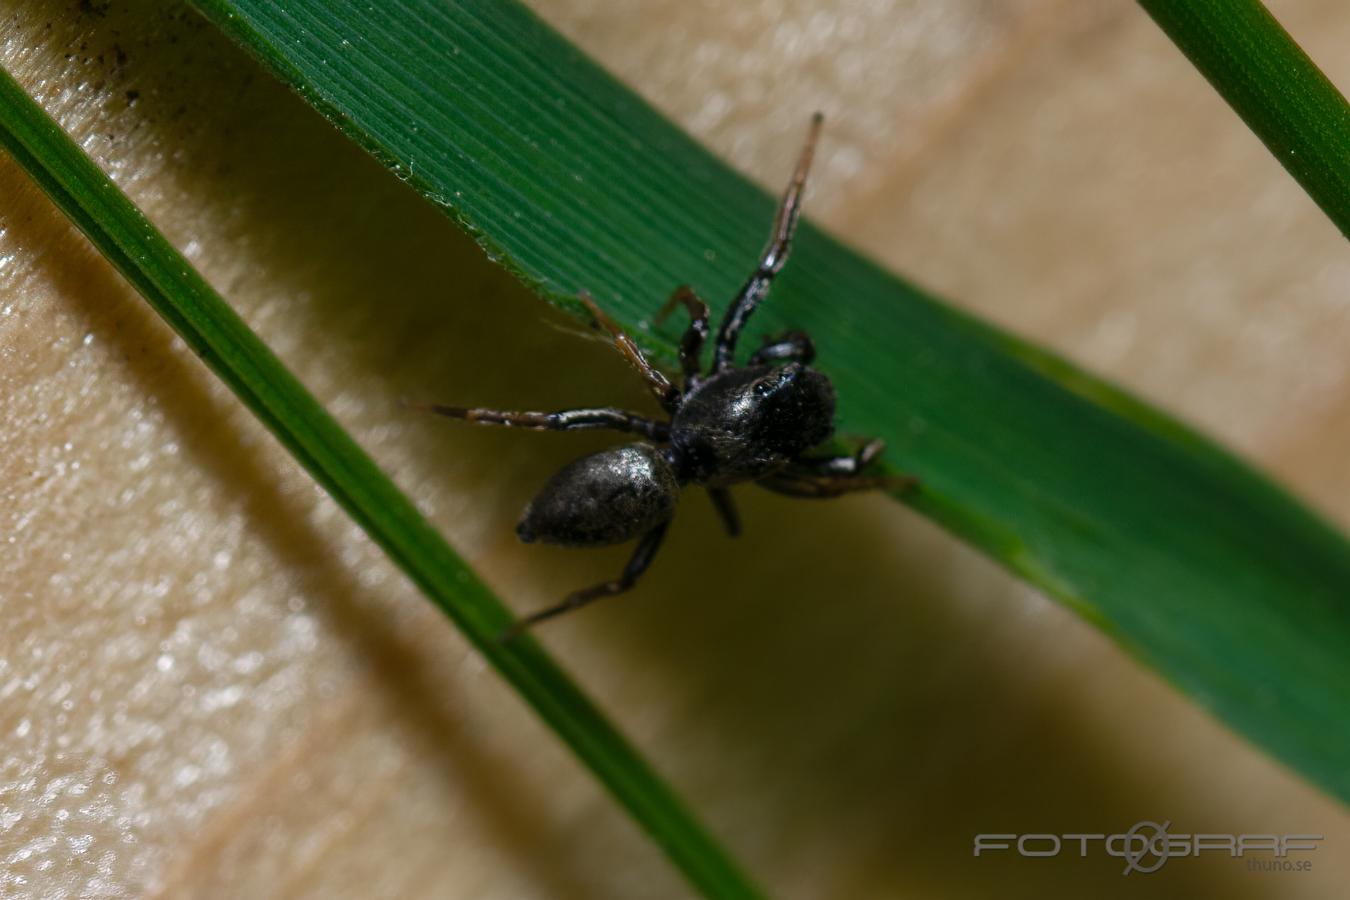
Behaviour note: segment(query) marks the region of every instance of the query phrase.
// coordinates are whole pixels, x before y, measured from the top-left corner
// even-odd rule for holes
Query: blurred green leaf
[[[1346,236],[1350,238],[1350,104],[1258,0],[1138,0],[1143,7],[1258,136]]]

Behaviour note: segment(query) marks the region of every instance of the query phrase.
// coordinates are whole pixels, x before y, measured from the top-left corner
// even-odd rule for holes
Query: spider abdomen
[[[570,463],[550,479],[524,512],[516,530],[523,542],[537,541],[567,546],[596,546],[625,542],[672,518],[680,491],[676,477],[661,451],[649,444],[636,443],[593,453]]]

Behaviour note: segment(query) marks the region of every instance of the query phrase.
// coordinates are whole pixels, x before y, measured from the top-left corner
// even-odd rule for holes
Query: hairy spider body
[[[516,531],[525,543],[537,541],[565,546],[597,546],[627,542],[672,517],[682,486],[691,483],[715,489],[759,479],[788,465],[794,457],[828,439],[833,434],[834,394],[827,377],[796,362],[780,367],[762,366],[733,369],[708,379],[686,395],[669,425],[669,446],[661,449],[647,443],[629,444],[584,456],[563,468],[548,481],[522,515]]]
[[[811,368],[815,350],[808,335],[798,330],[767,341],[741,368],[733,363],[739,334],[788,258],[803,189],[822,117],[815,115],[796,170],[779,207],[772,234],[756,268],[728,309],[716,335],[710,372],[703,373],[698,356],[709,335],[709,307],[687,286],[678,288],[658,314],[658,322],[680,304],[690,313],[690,323],[679,345],[684,388],[680,389],[648,362],[632,340],[583,292],[579,298],[642,377],[670,419],[659,421],[614,408],[573,409],[554,412],[515,412],[434,405],[425,409],[466,421],[540,430],[610,429],[643,436],[646,440],[593,453],[570,463],[551,478],[527,507],[516,529],[520,539],[570,546],[600,546],[638,539],[637,547],[619,578],[572,593],[560,603],[523,618],[503,636],[507,639],[538,622],[604,597],[627,591],[650,564],[673,517],[683,486],[705,487],[729,534],[739,534],[739,521],[728,487],[747,481],[788,496],[823,498],[860,490],[913,484],[911,479],[866,474],[866,468],[884,449],[880,440],[869,441],[852,455],[813,457],[806,454],[833,436],[836,397],[828,377]]]

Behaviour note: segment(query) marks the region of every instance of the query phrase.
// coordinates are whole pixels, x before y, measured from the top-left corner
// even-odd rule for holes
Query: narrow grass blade
[[[804,222],[793,259],[751,331],[807,328],[841,397],[841,429],[887,439],[890,463],[917,474],[923,483],[914,505],[1087,617],[1205,707],[1341,798],[1350,800],[1350,545],[1264,478],[1166,416],[1035,348],[980,325],[882,270]],[[685,282],[722,307],[750,268],[772,214],[773,200],[706,152],[516,3],[505,0],[390,0],[377,6],[327,0],[196,0],[199,8],[352,137],[473,233],[489,253],[554,302],[576,309],[571,297],[584,286],[651,349],[670,361],[676,332],[641,328],[673,286]]]
[[[1350,104],[1258,0],[1138,0],[1142,6],[1346,236],[1350,238]]]
[[[636,752],[534,641],[526,637],[505,645],[496,639],[513,619],[508,611],[371,460],[156,229],[4,71],[0,69],[0,142],[82,231],[317,480],[462,631],[649,832],[687,876],[709,898],[750,898],[759,894]]]

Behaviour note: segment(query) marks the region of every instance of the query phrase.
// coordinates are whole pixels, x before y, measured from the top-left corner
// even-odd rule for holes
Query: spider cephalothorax
[[[563,602],[524,618],[507,633],[508,637],[539,621],[631,587],[650,564],[674,514],[682,487],[692,484],[706,488],[730,535],[739,534],[738,519],[728,487],[749,481],[773,491],[797,497],[831,497],[854,491],[904,483],[908,480],[864,474],[865,467],[883,450],[879,439],[867,443],[851,456],[807,456],[807,452],[832,437],[836,395],[827,376],[811,368],[815,349],[805,332],[795,331],[767,341],[741,368],[733,363],[739,333],[787,260],[821,117],[815,116],[793,177],[779,207],[772,235],[756,268],[725,314],[714,342],[713,361],[704,373],[698,357],[709,334],[709,307],[687,286],[678,288],[660,311],[658,321],[682,304],[692,319],[679,345],[684,387],[680,389],[647,361],[634,342],[583,292],[579,298],[646,382],[669,417],[665,422],[614,408],[587,408],[550,412],[515,412],[434,405],[425,408],[440,414],[469,421],[541,430],[609,429],[641,435],[647,440],[590,454],[564,467],[545,485],[524,512],[517,530],[521,539],[573,546],[600,546],[641,538],[621,577],[571,594]]]

